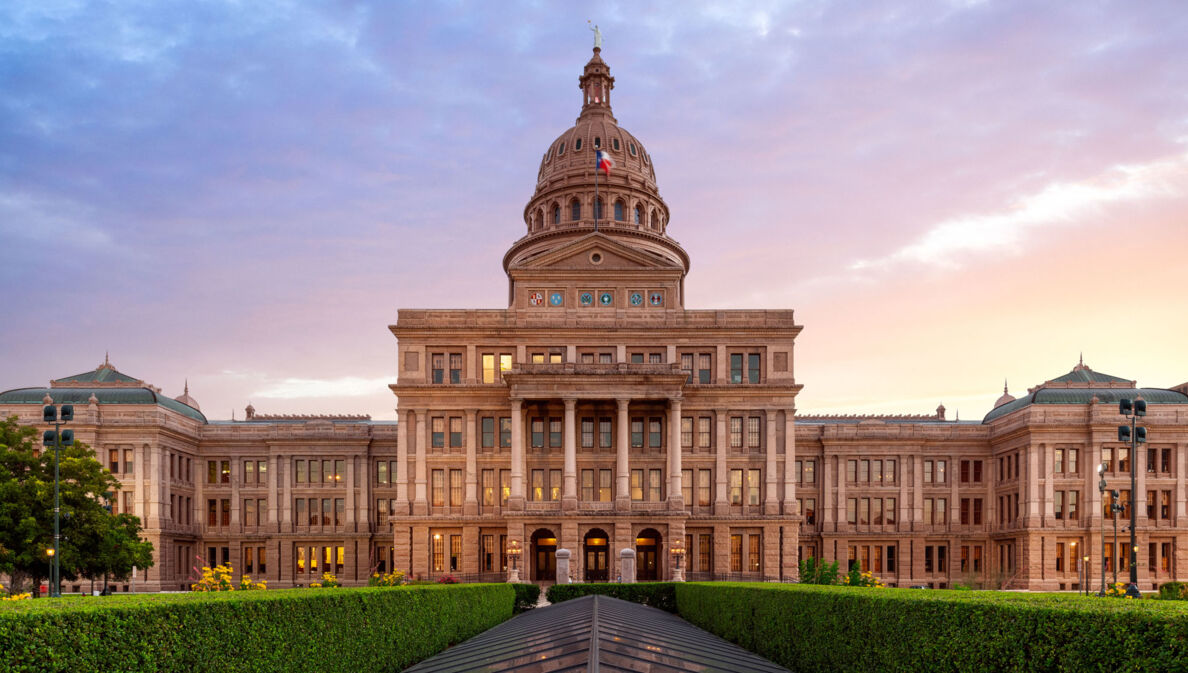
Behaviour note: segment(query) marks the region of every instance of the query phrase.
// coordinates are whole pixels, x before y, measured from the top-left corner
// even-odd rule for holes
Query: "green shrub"
[[[1188,600],[1188,583],[1176,582],[1169,582],[1159,586],[1159,598],[1165,600]]]
[[[515,583],[511,585],[515,592],[515,603],[514,612],[518,614],[534,608],[539,600],[540,592],[540,588],[538,585],[529,583]]]
[[[47,599],[0,604],[0,651],[5,671],[342,671],[347,672],[401,670],[512,617],[514,591],[508,585],[466,585],[380,588],[271,590],[247,592],[136,595],[79,599]]]
[[[594,594],[604,595],[676,613],[677,609],[676,598],[674,590],[678,583],[664,582],[645,582],[628,584],[611,583],[571,584],[566,585],[556,584],[549,588],[547,595],[550,604]]]
[[[836,561],[826,563],[823,559],[815,558],[809,558],[799,561],[799,577],[801,583],[810,584],[833,585],[838,583],[838,565]]]
[[[1020,671],[1155,671],[1188,670],[1188,604],[1146,600],[1105,600],[1094,597],[969,591],[922,591],[819,586],[794,584],[689,583],[676,585],[678,614],[690,622],[784,666],[800,671]]]

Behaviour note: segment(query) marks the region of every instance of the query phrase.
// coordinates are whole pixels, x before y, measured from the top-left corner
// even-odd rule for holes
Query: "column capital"
[[[464,412],[468,419],[472,419],[476,417],[480,410],[471,408],[473,409],[465,409]]]
[[[675,397],[670,397],[668,400],[670,405],[673,410],[678,410],[682,407],[683,397],[677,396]]]
[[[615,399],[617,406],[621,409],[626,409],[629,405],[631,401],[631,397],[616,397]]]
[[[563,397],[562,399],[564,406],[566,410],[571,410],[575,409],[576,405],[577,399],[576,397]]]

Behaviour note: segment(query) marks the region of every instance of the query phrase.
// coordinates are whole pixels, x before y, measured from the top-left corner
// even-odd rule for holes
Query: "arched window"
[[[641,224],[642,216],[642,210],[640,206],[636,205],[634,209],[633,218],[634,224],[638,225]]]
[[[637,153],[636,149],[636,145],[632,142],[630,143],[629,144],[629,148],[630,154],[635,157]]]
[[[580,203],[576,198],[570,203],[571,213],[571,220],[576,221],[580,219],[581,210]]]
[[[580,138],[576,138],[574,147],[575,151],[577,151],[581,150],[582,146],[582,139]]]
[[[535,216],[534,221],[536,225],[537,230],[540,230],[544,228],[545,221],[543,209],[538,209]]]
[[[621,222],[625,220],[625,205],[621,200],[617,200],[614,204],[614,220]]]
[[[601,197],[595,199],[594,203],[595,219],[598,220],[603,218],[603,203]]]
[[[600,137],[595,137],[594,140],[594,148],[598,150],[601,146]]]
[[[612,146],[615,151],[619,151],[620,149],[620,143],[618,138],[613,138],[612,141]]]
[[[563,142],[559,144],[558,152],[558,156],[560,156],[564,154],[565,148],[565,143]]]
[[[553,203],[553,225],[559,225],[561,220],[561,209],[559,204]]]
[[[657,229],[657,218],[655,210],[651,210],[649,216],[649,227],[653,229]]]

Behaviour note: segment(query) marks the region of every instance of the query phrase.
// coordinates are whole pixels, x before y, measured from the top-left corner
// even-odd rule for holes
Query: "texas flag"
[[[610,170],[614,165],[614,163],[610,156],[601,150],[597,150],[596,153],[596,170],[603,170],[609,177]]]

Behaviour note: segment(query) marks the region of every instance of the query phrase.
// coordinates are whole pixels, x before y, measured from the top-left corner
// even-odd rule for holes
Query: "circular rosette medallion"
[[[633,306],[639,306],[643,304],[643,298],[642,294],[637,292],[633,292],[630,296],[630,304]]]
[[[661,306],[663,303],[663,297],[662,293],[658,292],[652,292],[649,296],[649,301],[652,306]]]

